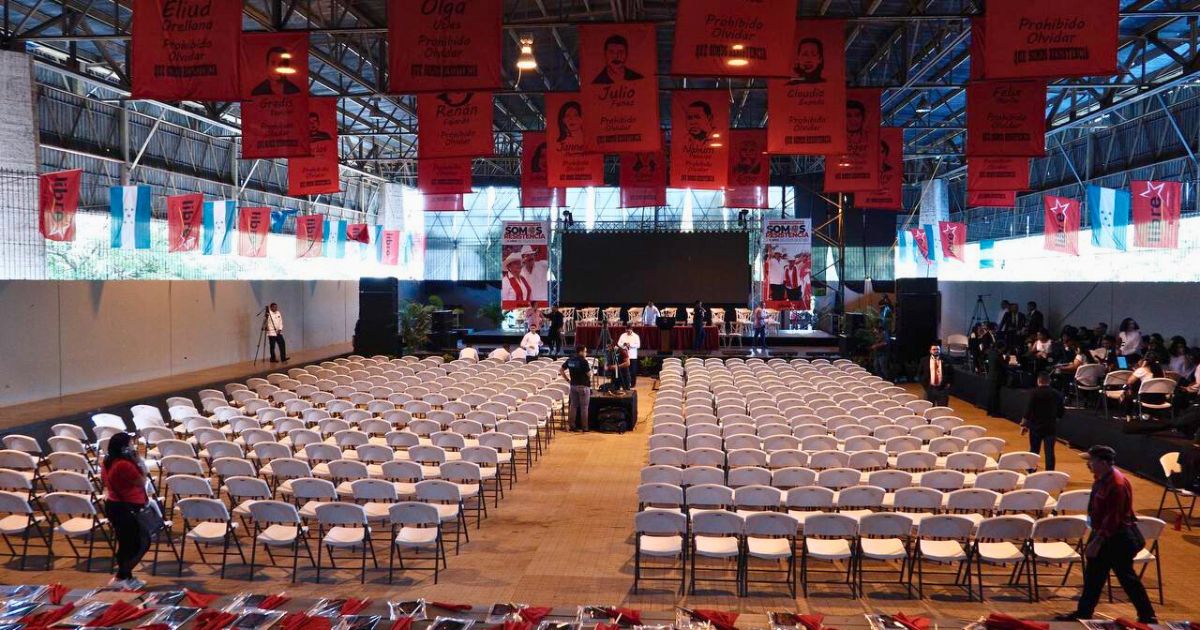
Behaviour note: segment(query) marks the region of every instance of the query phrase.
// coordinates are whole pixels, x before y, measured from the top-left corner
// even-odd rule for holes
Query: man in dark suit
[[[984,363],[988,387],[988,395],[986,409],[989,417],[1002,417],[1001,406],[1002,389],[1008,378],[1008,361],[1003,342],[996,342],[984,353]]]
[[[1002,314],[998,327],[998,333],[1000,337],[1010,348],[1015,349],[1019,348],[1022,342],[1021,336],[1026,326],[1026,319],[1024,314],[1019,311],[1019,305],[1015,303],[1009,303],[1008,310]]]
[[[1064,406],[1062,394],[1050,387],[1050,374],[1043,372],[1038,374],[1036,387],[1031,394],[1021,422],[1021,433],[1028,432],[1030,441],[1030,452],[1039,453],[1044,445],[1045,450],[1044,461],[1046,470],[1055,470],[1055,444],[1058,420],[1064,415]]]
[[[1030,301],[1027,305],[1028,309],[1027,320],[1027,334],[1035,334],[1043,330],[1045,325],[1044,317],[1042,313],[1038,308],[1036,302]]]
[[[931,346],[929,357],[920,361],[919,368],[920,381],[925,391],[927,400],[936,406],[945,406],[948,402],[950,387],[953,381],[954,372],[940,355],[940,346],[935,344]]]

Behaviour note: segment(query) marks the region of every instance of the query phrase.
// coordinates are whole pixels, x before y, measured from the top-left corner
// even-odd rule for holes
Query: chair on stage
[[[578,326],[599,326],[599,315],[600,309],[597,307],[587,307],[579,309],[579,316],[576,321]]]
[[[630,307],[627,311],[628,317],[628,321],[631,326],[642,325],[642,316],[644,311],[644,307]]]
[[[728,345],[730,341],[728,327],[725,321],[725,316],[726,312],[724,308],[715,308],[711,310],[712,325],[718,327],[718,333],[719,347],[723,347]]]
[[[575,329],[576,323],[575,319],[576,311],[575,307],[560,307],[559,311],[563,316],[563,334],[573,334]]]
[[[617,326],[621,325],[621,321],[620,317],[621,309],[620,307],[606,307],[603,312],[605,321],[611,326]]]
[[[673,318],[677,317],[677,307],[665,307],[660,310],[660,316],[666,318]]]
[[[777,309],[765,309],[766,315],[767,316],[766,325],[767,334],[770,335],[778,334],[780,328],[781,312]]]

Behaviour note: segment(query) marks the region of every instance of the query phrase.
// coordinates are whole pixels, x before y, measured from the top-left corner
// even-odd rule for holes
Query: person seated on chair
[[[950,387],[954,379],[954,371],[943,359],[940,354],[940,347],[937,343],[930,347],[929,357],[920,361],[919,366],[919,380],[925,391],[926,399],[936,406],[945,406],[948,401]]]
[[[458,356],[459,359],[475,362],[478,361],[478,351],[475,347],[467,346],[461,349]]]
[[[498,359],[501,361],[507,361],[510,357],[509,344],[505,344],[493,350],[488,356],[489,359]]]
[[[1191,352],[1187,345],[1186,339],[1178,335],[1171,338],[1167,369],[1178,374],[1181,378],[1185,378],[1191,373],[1195,366],[1191,359]]]
[[[1137,367],[1126,381],[1125,389],[1121,401],[1127,413],[1131,410],[1134,398],[1138,396],[1139,388],[1144,381],[1154,378],[1163,378],[1164,372],[1161,366],[1153,356],[1147,356],[1139,361]],[[1165,394],[1145,394],[1141,396],[1142,402],[1159,403],[1165,401]]]
[[[1095,363],[1090,353],[1085,350],[1077,339],[1067,339],[1062,354],[1063,362],[1059,363],[1053,367],[1052,382],[1059,391],[1064,391],[1068,389],[1078,368],[1084,365]]]

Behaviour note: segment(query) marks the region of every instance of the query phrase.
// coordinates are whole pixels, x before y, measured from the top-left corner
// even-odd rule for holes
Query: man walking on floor
[[[1115,467],[1115,450],[1108,446],[1094,445],[1085,454],[1088,467],[1094,478],[1088,509],[1088,520],[1091,526],[1091,532],[1084,554],[1087,559],[1084,576],[1084,586],[1076,611],[1057,616],[1056,621],[1068,621],[1093,618],[1096,606],[1112,572],[1136,609],[1139,623],[1157,624],[1155,611],[1133,563],[1133,559],[1145,546],[1145,539],[1138,529],[1133,506],[1132,486],[1124,474]]]
[[[1050,375],[1044,372],[1037,376],[1037,386],[1030,395],[1026,410],[1021,421],[1022,433],[1029,432],[1030,452],[1040,453],[1044,444],[1045,451],[1044,460],[1046,470],[1055,471],[1055,445],[1058,421],[1064,414],[1063,396],[1050,386]]]
[[[575,355],[565,360],[559,374],[570,383],[568,414],[568,420],[571,432],[588,430],[588,409],[590,401],[591,367],[587,357],[587,348],[580,344],[576,349]]]
[[[924,388],[927,400],[936,406],[945,406],[948,402],[950,386],[953,381],[953,370],[940,358],[940,346],[935,344],[931,346],[928,358],[920,362],[919,373],[921,383]]]

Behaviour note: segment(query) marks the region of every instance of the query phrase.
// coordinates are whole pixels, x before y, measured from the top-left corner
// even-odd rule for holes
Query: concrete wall
[[[1023,312],[1027,301],[1035,301],[1048,320],[1048,326],[1053,332],[1065,324],[1094,326],[1100,322],[1106,322],[1114,333],[1119,322],[1127,316],[1137,320],[1144,334],[1157,332],[1169,337],[1178,334],[1187,338],[1190,346],[1200,343],[1200,322],[1192,306],[1200,299],[1200,283],[1010,283],[988,282],[942,282],[937,283],[942,294],[941,334],[966,333],[978,294],[983,294],[992,321],[998,320],[999,303],[1003,299],[1020,302]]]
[[[0,406],[82,392],[252,360],[258,335],[256,314],[263,305],[276,301],[284,312],[288,351],[317,348],[351,341],[358,314],[358,283],[354,281],[110,281],[80,282],[0,281]]]

